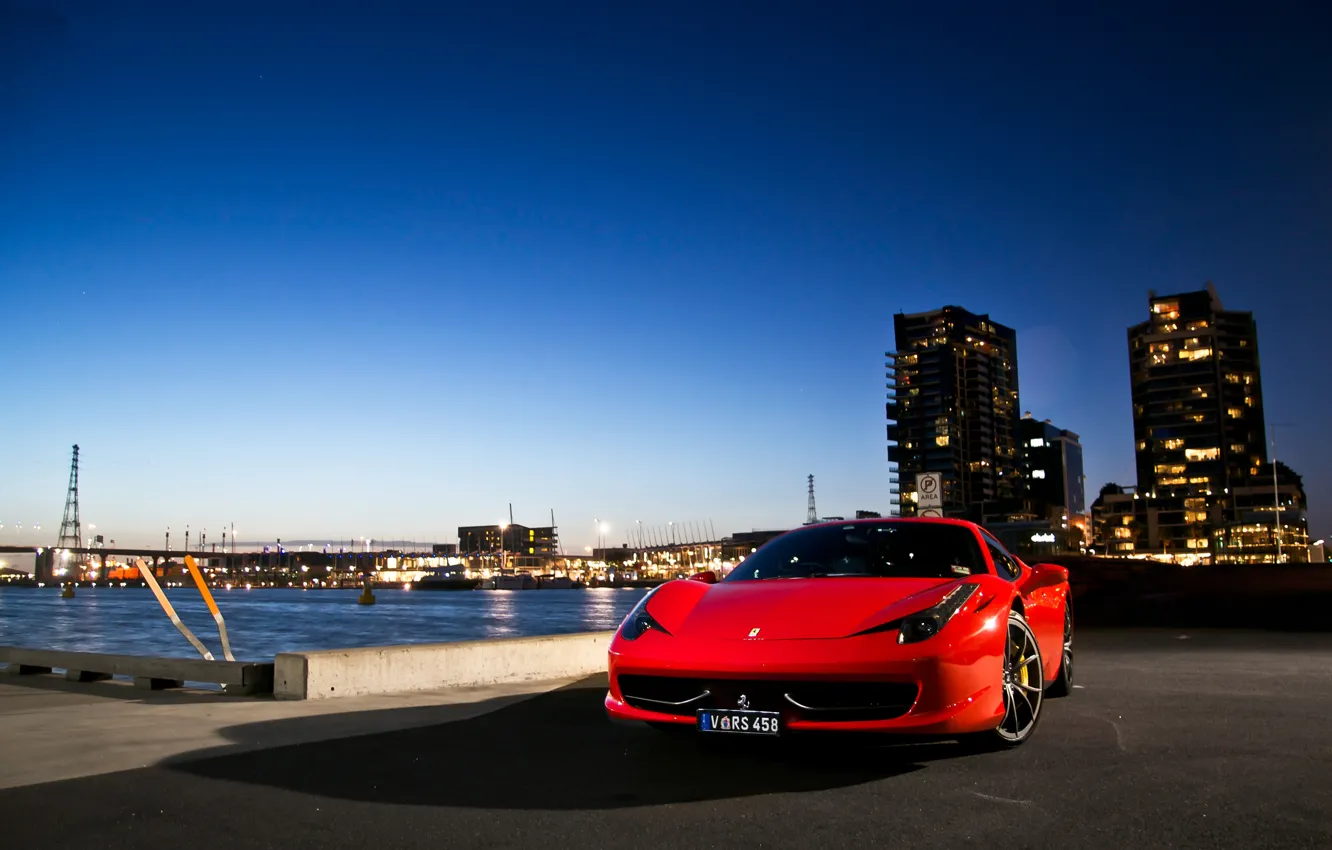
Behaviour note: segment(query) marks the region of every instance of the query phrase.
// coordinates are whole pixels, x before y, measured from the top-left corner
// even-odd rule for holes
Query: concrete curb
[[[614,631],[532,637],[284,653],[276,655],[274,673],[274,696],[279,699],[323,699],[550,680],[583,677],[607,670],[607,653]]]
[[[274,671],[274,663],[212,660],[197,658],[155,657],[0,646],[0,661],[9,664],[3,671],[12,675],[48,674],[57,669],[65,670],[67,680],[79,682],[93,682],[117,676],[133,677],[137,686],[154,690],[183,687],[186,682],[224,684],[227,693],[248,695],[271,694]]]

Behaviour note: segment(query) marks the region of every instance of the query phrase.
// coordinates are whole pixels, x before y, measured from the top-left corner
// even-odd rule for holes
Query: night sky
[[[52,544],[58,533],[72,443],[82,446],[82,521],[129,545],[235,524],[242,540],[358,537],[456,540],[456,526],[507,520],[544,526],[553,509],[567,548],[594,544],[594,518],[609,522],[613,544],[633,525],[711,519],[718,533],[794,526],[805,519],[805,475],[815,474],[820,514],[888,511],[884,353],[892,349],[892,315],[956,304],[1018,329],[1022,408],[1082,436],[1090,500],[1103,482],[1134,483],[1126,327],[1147,317],[1147,295],[1216,286],[1227,308],[1256,312],[1268,422],[1277,422],[1278,456],[1306,478],[1314,539],[1332,533],[1332,471],[1323,424],[1332,412],[1327,322],[1332,299],[1332,21],[1325,4],[1222,6],[1113,3],[1076,17],[1012,4],[550,3],[58,3],[30,0],[0,12],[0,376],[0,540]]]

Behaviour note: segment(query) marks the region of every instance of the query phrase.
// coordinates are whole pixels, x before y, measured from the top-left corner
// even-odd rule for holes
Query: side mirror
[[[701,582],[707,584],[714,584],[718,582],[718,577],[715,571],[707,570],[695,574],[690,576],[689,580]]]
[[[1053,585],[1068,581],[1068,568],[1060,565],[1045,563],[1030,565],[1036,581],[1043,585]]]

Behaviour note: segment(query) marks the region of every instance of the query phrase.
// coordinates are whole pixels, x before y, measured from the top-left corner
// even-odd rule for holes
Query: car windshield
[[[735,567],[725,581],[838,577],[930,578],[952,579],[988,572],[975,535],[969,527],[951,524],[891,521],[882,523],[862,523],[814,527],[792,531],[772,540]]]

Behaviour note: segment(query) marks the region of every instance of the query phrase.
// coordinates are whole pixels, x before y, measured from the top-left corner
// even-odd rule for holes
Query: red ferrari
[[[610,716],[666,728],[693,728],[702,734],[775,736],[810,731],[878,732],[953,738],[990,748],[1014,747],[1028,741],[1039,723],[1045,698],[1072,693],[1073,626],[1067,569],[1054,565],[1027,566],[978,525],[960,520],[911,518],[844,521],[807,526],[777,536],[741,562],[723,581],[711,573],[666,583],[649,592],[623,621],[609,647],[609,688],[604,704]]]

